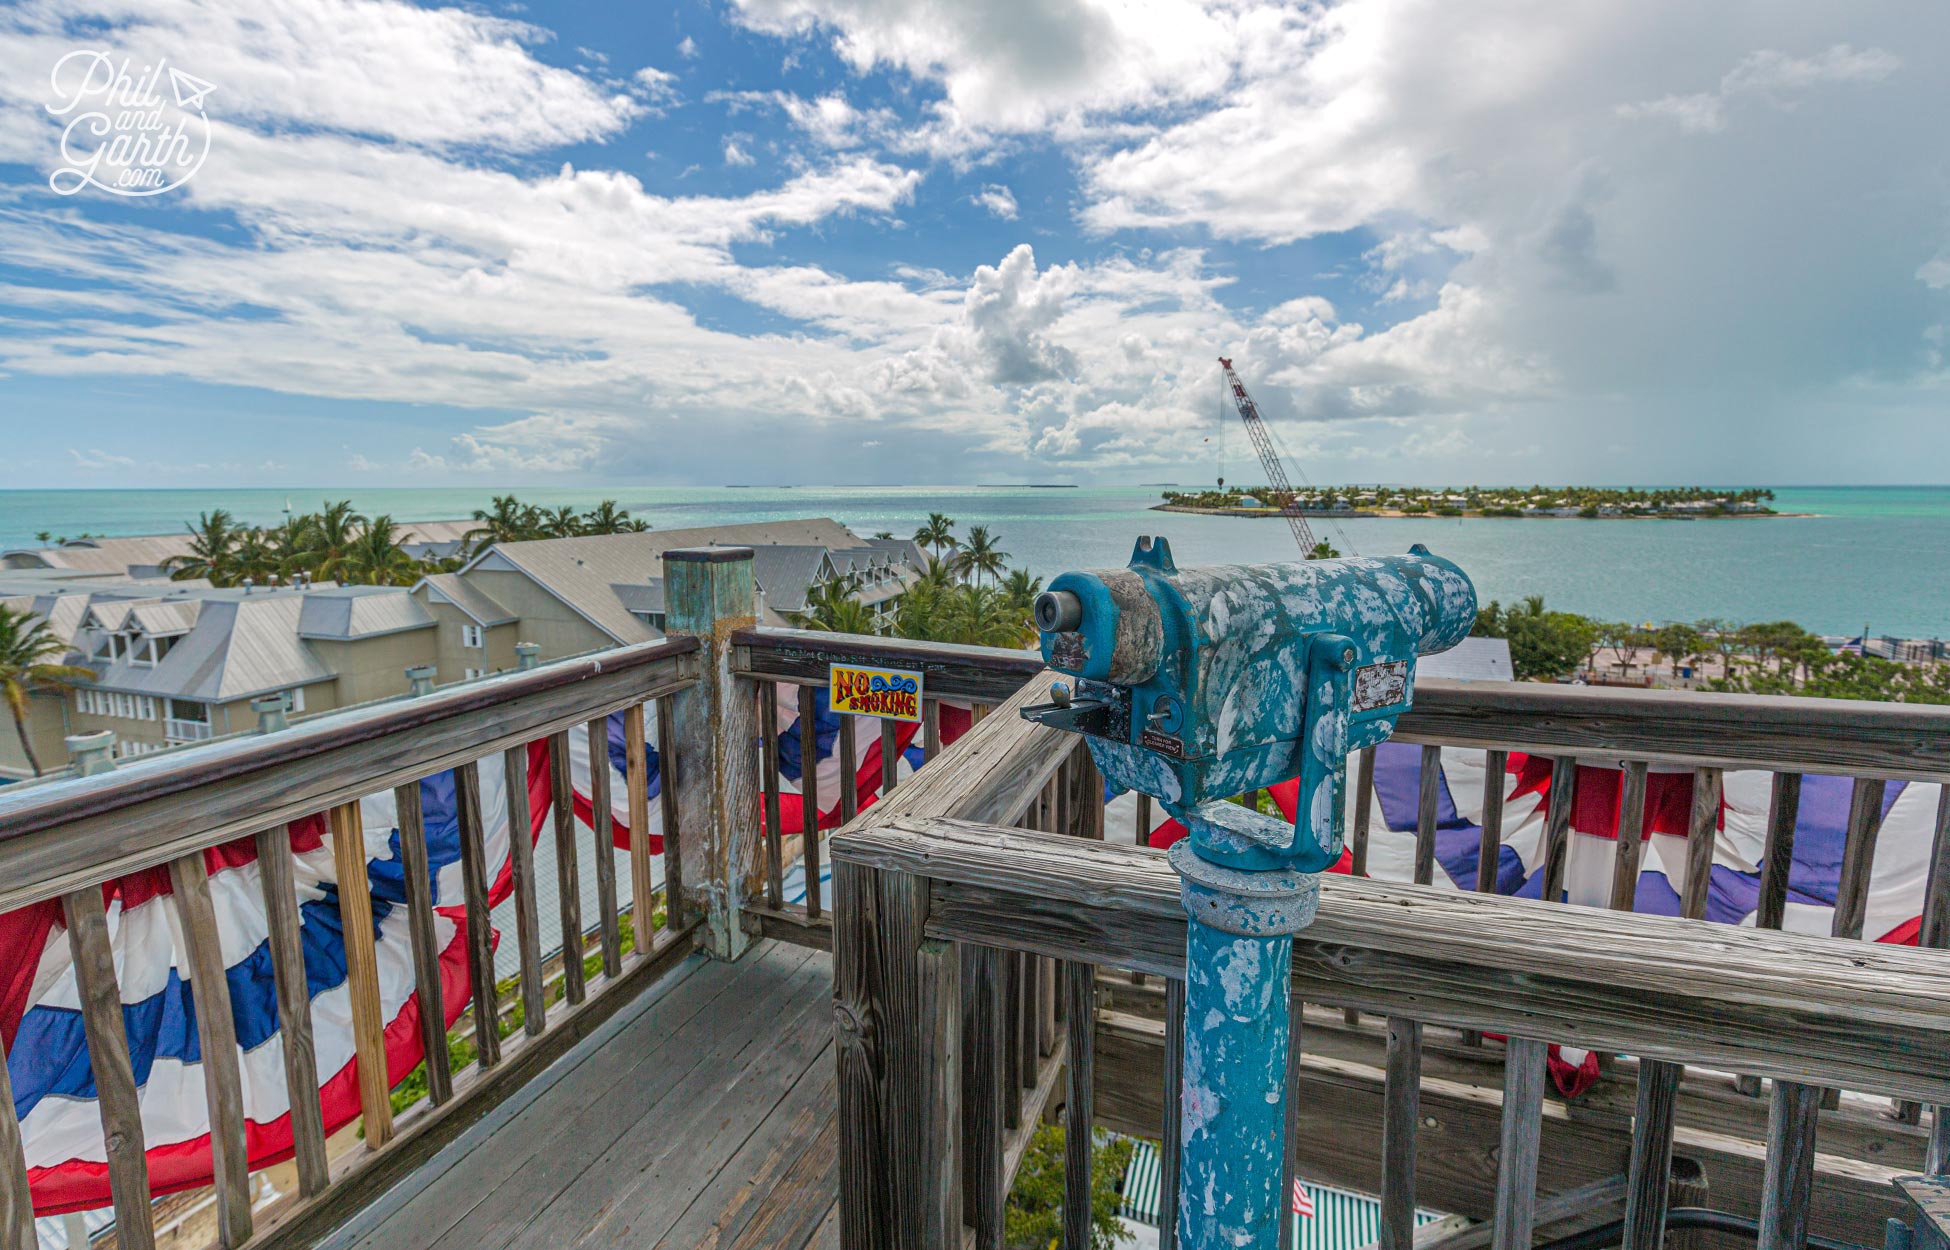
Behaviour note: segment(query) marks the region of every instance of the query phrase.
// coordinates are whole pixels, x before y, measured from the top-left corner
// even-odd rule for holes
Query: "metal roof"
[[[264,593],[252,596],[204,599],[195,626],[154,667],[123,661],[105,666],[95,684],[101,688],[207,702],[227,702],[274,690],[331,680],[336,676],[297,633],[307,595],[288,593]]]
[[[451,603],[483,627],[515,622],[519,618],[502,605],[484,590],[465,581],[456,573],[443,573],[424,576],[414,589],[426,586],[433,601]]]
[[[93,572],[121,572],[142,568],[159,568],[169,557],[189,554],[191,537],[188,533],[177,535],[145,536],[80,540],[57,546],[0,550],[0,566],[12,568],[51,568]]]
[[[404,587],[345,586],[307,592],[297,628],[299,637],[338,641],[355,639],[434,626],[436,622],[421,603]]]

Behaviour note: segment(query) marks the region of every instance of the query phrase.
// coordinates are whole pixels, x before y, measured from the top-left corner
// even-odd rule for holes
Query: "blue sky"
[[[1244,440],[1221,424],[1216,355],[1234,356],[1285,446],[1312,480],[1939,481],[1950,479],[1942,406],[1950,319],[1950,176],[1943,135],[1949,20],[1939,6],[1378,0],[1306,5],[1247,0],[683,0],[669,6],[536,2],[453,8],[391,0],[23,0],[0,16],[0,486],[1049,481],[1122,482],[1246,474]],[[213,83],[201,116],[167,99],[161,112],[210,144],[187,182],[148,198],[56,190],[75,56],[99,51],[137,73],[160,62]]]

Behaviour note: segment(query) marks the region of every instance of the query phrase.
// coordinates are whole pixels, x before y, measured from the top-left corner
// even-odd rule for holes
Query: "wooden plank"
[[[930,698],[923,702],[923,749],[924,765],[933,763],[939,756],[942,749],[942,743],[940,725],[940,704],[937,700]]]
[[[112,771],[55,785],[0,789],[0,912],[90,883],[159,865],[192,850],[215,846],[444,769],[696,679],[695,643],[677,640],[633,646],[481,681],[445,687],[423,697],[318,715],[275,735],[245,735],[182,752],[127,761]]]
[[[1020,692],[1025,682],[1041,673],[1043,666],[1038,656],[1018,650],[923,642],[914,640],[767,627],[739,630],[731,636],[735,650],[734,671],[741,675],[823,686],[828,682],[832,662],[882,666],[922,672],[927,696],[999,703]]]
[[[760,754],[766,863],[767,902],[774,908],[783,908],[783,841],[780,788],[777,684],[772,682],[759,682],[758,686],[761,703],[759,713],[761,736]]]
[[[1148,846],[1153,821],[1152,812],[1152,796],[1140,792],[1136,796],[1136,812],[1133,845]]]
[[[1936,952],[1596,910],[1332,875],[1323,878],[1318,918],[1295,938],[1294,992],[1306,1002],[1403,1014],[1446,1027],[1502,1030],[1520,1019],[1526,1030],[1580,1047],[1805,1080],[1812,1073],[1845,1088],[1931,1100],[1950,1092],[1950,990]],[[1114,963],[1161,975],[1182,975],[1185,921],[1176,877],[1157,851],[916,817],[835,838],[836,857],[933,878],[928,933],[942,939],[982,942],[1061,959]]]
[[[1094,1065],[1093,1061],[1095,968],[1090,965],[1072,962],[1061,965],[1072,1005],[1068,1015],[1068,1087],[1066,1096],[1063,1225],[1063,1250],[1092,1250],[1092,1170]]]
[[[588,722],[588,748],[590,763],[590,795],[598,900],[600,941],[604,976],[613,979],[621,974],[622,956],[615,861],[611,774],[608,749],[608,721],[606,717]]]
[[[383,1146],[392,1136],[393,1126],[381,1009],[375,933],[362,820],[357,801],[332,807],[329,819],[346,962],[346,984],[350,1005],[363,1134],[374,1149]]]
[[[832,944],[830,914],[810,919],[802,910],[786,909],[776,910],[751,904],[745,911],[758,920],[761,936],[830,952]]]
[[[1626,1199],[1626,1178],[1621,1174],[1588,1183],[1573,1190],[1539,1199],[1534,1206],[1534,1227],[1541,1233],[1552,1225],[1618,1208]],[[1493,1219],[1464,1228],[1438,1232],[1444,1221],[1424,1226],[1417,1231],[1416,1250],[1483,1250],[1491,1245],[1495,1235],[1496,1225]]]
[[[63,896],[63,910],[76,977],[90,1066],[105,1140],[106,1164],[116,1218],[118,1244],[131,1250],[153,1250],[154,1238],[140,1101],[134,1075],[101,886],[89,886]]]
[[[21,1250],[28,1250],[38,1245],[22,1135],[16,1113],[10,1074],[6,1065],[5,1047],[0,1044],[0,1243]]]
[[[1777,1079],[1772,1086],[1767,1147],[1766,1179],[1760,1210],[1757,1250],[1801,1250],[1806,1240],[1814,1163],[1816,1127],[1821,1092],[1818,1087]]]
[[[881,797],[895,790],[898,781],[898,767],[900,758],[897,737],[897,723],[891,720],[883,719],[880,724]]]
[[[447,1053],[443,987],[433,913],[433,885],[426,844],[420,782],[414,781],[395,787],[394,798],[416,992],[429,1100],[436,1106],[451,1097],[452,1085],[448,1064],[443,1061]]]
[[[1354,817],[1351,832],[1351,872],[1357,876],[1366,876],[1368,871],[1369,841],[1372,818],[1373,790],[1376,756],[1376,748],[1369,747],[1361,750],[1358,755]]]
[[[820,800],[816,763],[818,759],[817,726],[817,688],[811,685],[801,685],[798,690],[798,718],[800,737],[800,786],[802,798],[802,849],[805,879],[807,886],[805,909],[808,917],[817,918],[821,912],[821,841],[819,829]]]
[[[1561,902],[1568,863],[1571,823],[1576,791],[1576,762],[1573,756],[1557,756],[1552,762],[1545,831],[1545,860],[1541,896],[1546,903]]]
[[[210,1145],[219,1241],[226,1248],[240,1245],[252,1235],[252,1210],[239,1053],[224,956],[203,852],[173,859],[168,872],[190,962],[190,977],[210,1128]]]
[[[488,880],[478,766],[471,761],[454,769],[457,819],[462,867],[464,908],[467,930],[467,950],[477,1063],[484,1072],[499,1062],[501,1046],[498,1025],[498,1006],[493,954],[493,933],[488,900]],[[523,953],[524,983],[530,963]]]
[[[1162,1114],[1160,1164],[1160,1250],[1176,1250],[1179,1219],[1179,1186],[1182,1163],[1182,1104],[1185,1006],[1186,988],[1182,977],[1165,981],[1165,1012]]]
[[[1521,682],[1488,683],[1424,677],[1416,681],[1414,706],[1400,718],[1392,737],[1401,741],[1483,749],[1498,748],[1551,756],[1584,753],[1707,766],[1892,778],[1936,779],[1950,774],[1950,707],[1786,696],[1568,686]]]
[[[1015,951],[1004,955],[1001,1029],[1002,1033],[1001,1069],[1004,1094],[1004,1126],[1012,1131],[1022,1125],[1024,1084],[1034,1084],[1024,1079],[1026,1060],[1022,1044],[1023,969],[1026,957]]]
[[[1479,866],[1475,888],[1478,893],[1495,893],[1497,888],[1507,775],[1507,751],[1491,750],[1486,753],[1482,828],[1479,852]]]
[[[1418,884],[1431,884],[1433,879],[1438,802],[1441,790],[1441,746],[1432,744],[1421,747],[1418,786],[1417,829],[1412,874],[1413,881]]]
[[[673,699],[662,696],[655,701],[658,732],[660,787],[659,798],[662,820],[664,846],[662,855],[665,872],[666,928],[687,928],[689,921],[683,888],[682,859],[680,854],[681,826],[675,791],[679,760],[677,754]]]
[[[1789,880],[1802,783],[1799,773],[1776,773],[1772,780],[1756,915],[1756,928],[1777,931],[1782,925]]]
[[[702,1237],[691,1241],[682,1221],[658,1243],[667,1250],[800,1250],[817,1232],[836,1203],[838,1130],[833,1110],[836,1088],[830,1062],[816,1062],[776,1111],[772,1112],[752,1139],[721,1170],[694,1206],[708,1211],[719,1204],[718,1191],[729,1191],[733,1199]]]
[[[1512,1036],[1507,1042],[1502,1124],[1492,1244],[1494,1250],[1530,1250],[1534,1225],[1547,1046],[1543,1042]]]
[[[858,813],[858,765],[855,735],[855,717],[841,713],[839,717],[838,750],[840,797],[840,816],[842,824],[851,822]]]
[[[1878,836],[1882,823],[1886,783],[1879,779],[1855,779],[1846,826],[1845,844],[1831,931],[1834,937],[1859,940],[1863,935],[1869,885]]]
[[[541,1034],[547,1026],[533,844],[533,821],[528,782],[529,748],[524,744],[502,752],[507,827],[509,832],[512,889],[519,967],[518,975],[524,1032],[531,1037]]]
[[[1411,1018],[1391,1016],[1387,1021],[1387,1061],[1382,1130],[1383,1171],[1381,1179],[1379,1241],[1380,1250],[1412,1250],[1415,1221],[1415,1173],[1421,1054],[1421,1023]]]
[[[654,907],[655,889],[649,826],[648,757],[645,713],[643,704],[634,704],[624,710],[626,767],[625,774],[631,835],[629,855],[632,886],[635,951],[639,958],[648,956],[654,927]],[[778,821],[774,819],[771,826],[776,829]]]
[[[1021,1059],[1018,1074],[1024,1089],[1033,1088],[1037,1083],[1040,1071],[1040,1059],[1043,1054],[1041,1021],[1043,996],[1042,984],[1048,976],[1046,960],[1034,955],[1024,955],[1020,988],[1021,995],[1016,1011]]]
[[[1690,919],[1704,919],[1710,883],[1710,873],[1722,802],[1723,774],[1719,768],[1699,767],[1693,772],[1693,798],[1688,831],[1687,878],[1681,904],[1681,915]]]
[[[1003,1250],[1006,1189],[1003,1174],[1003,1142],[1005,1123],[1002,1056],[1004,962],[1012,956],[993,948],[963,944],[962,1022],[963,1038],[963,1097],[962,1101],[963,1221],[973,1230],[975,1250]]]
[[[315,1058],[314,1039],[288,831],[282,825],[256,834],[257,858],[267,920],[267,944],[271,955],[296,1166],[301,1197],[314,1197],[324,1192],[330,1181]],[[445,1053],[444,1035],[434,1063]]]
[[[1677,1095],[1683,1068],[1676,1064],[1654,1060],[1642,1064],[1632,1131],[1632,1143],[1625,1211],[1622,1250],[1661,1250],[1664,1244]]]
[[[1613,910],[1630,911],[1635,907],[1642,851],[1645,835],[1645,811],[1648,782],[1648,767],[1644,761],[1628,761],[1625,767],[1621,790],[1609,905]]]
[[[849,1250],[959,1250],[961,1237],[959,1174],[954,1109],[958,1099],[959,954],[947,944],[929,942],[924,935],[929,899],[926,881],[913,876],[835,863],[834,1009],[838,1066],[842,1240]]]
[[[571,1006],[583,1002],[586,992],[583,964],[583,928],[581,916],[579,865],[574,808],[569,736],[567,730],[549,736],[551,811],[554,834],[563,977],[563,997]]]

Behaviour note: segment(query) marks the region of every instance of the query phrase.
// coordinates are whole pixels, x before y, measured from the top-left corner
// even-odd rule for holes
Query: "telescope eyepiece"
[[[1081,626],[1083,618],[1082,602],[1075,593],[1065,590],[1042,592],[1034,601],[1033,612],[1036,626],[1045,633],[1073,632]]]

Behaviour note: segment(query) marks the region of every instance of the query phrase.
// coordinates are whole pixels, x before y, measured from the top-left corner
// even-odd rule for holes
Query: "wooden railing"
[[[1424,682],[1396,737],[1424,745],[1414,883],[1328,878],[1318,922],[1296,939],[1294,1000],[1385,1019],[1374,1153],[1386,1248],[1413,1244],[1417,1161],[1448,1143],[1419,1141],[1424,1027],[1455,1031],[1459,1046],[1505,1037],[1487,1205],[1497,1247],[1528,1247],[1535,1220],[1540,1143],[1577,1117],[1544,1112],[1544,1051],[1549,1042],[1638,1057],[1637,1104],[1617,1161],[1624,1215],[1627,1250],[1660,1245],[1684,1064],[1773,1083],[1761,1135],[1749,1144],[1722,1135],[1712,1146],[1753,1160],[1761,1250],[1800,1247],[1813,1224],[1870,1241],[1895,1200],[1873,1201],[1876,1167],[1842,1161],[1855,1184],[1816,1189],[1815,1133],[1827,1088],[1890,1096],[1904,1115],[1950,1100],[1950,957],[1943,954],[1950,844],[1940,806],[1920,950],[1778,932],[1791,848],[1794,785],[1802,771],[1857,775],[1836,937],[1858,939],[1883,785],[1890,778],[1941,780],[1950,769],[1950,713],[1937,709],[1825,701]],[[1044,730],[1015,719],[1026,690],[950,751],[938,791],[866,813],[832,840],[840,913],[835,936],[842,1064],[842,1221],[847,1247],[956,1244],[969,1226],[977,1246],[999,1246],[1000,1193],[975,1181],[994,1168],[995,1142],[983,1127],[998,1084],[997,1037],[975,1004],[997,980],[990,961],[1032,955],[1059,960],[1080,997],[1100,966],[1165,977],[1162,1058],[1152,1097],[1166,1154],[1165,1245],[1170,1246],[1185,925],[1175,877],[1154,850],[1117,844],[1145,831],[1112,831],[1112,844],[1084,845],[950,815],[961,761],[1048,751]],[[1578,754],[1621,760],[1625,776],[1613,911],[1422,888],[1433,872],[1436,775],[1444,749],[1485,749],[1494,777],[1513,748],[1554,757],[1546,855],[1546,898],[1561,894]],[[1722,768],[1776,771],[1759,929],[1700,924]],[[1629,914],[1649,763],[1685,763],[1698,769],[1686,918]],[[1104,1094],[1090,1029],[1072,1027],[1068,1041],[1069,1192],[1077,1198],[1067,1245],[1083,1245],[1093,1099]],[[1325,1108],[1291,1102],[1289,1170],[1300,1140],[1313,1132],[1318,1154],[1359,1154],[1345,1107]],[[1484,862],[1495,864],[1501,833],[1493,799],[1483,835]],[[1307,1050],[1304,1013],[1296,1008],[1295,1079]],[[1289,1083],[1307,1096],[1336,1096],[1318,1077]],[[1358,865],[1367,828],[1359,817],[1350,832]],[[1944,1158],[1945,1123],[1934,1116],[1935,1158]],[[1354,769],[1365,795],[1372,756]]]
[[[226,1247],[306,1246],[446,1143],[673,965],[693,944],[682,890],[671,890],[668,924],[653,931],[645,719],[649,705],[668,725],[671,699],[699,681],[699,642],[676,637],[440,691],[416,699],[316,718],[276,734],[218,742],[195,752],[133,763],[96,776],[0,794],[0,911],[59,898],[74,962],[104,1134],[119,1247],[147,1247],[154,1241],[145,1139],[101,883],[166,864],[199,996],[196,1017],[208,1103],[219,1240]],[[360,799],[390,789],[395,795],[415,988],[420,1004],[443,1003],[419,780],[451,768],[456,784],[476,1066],[455,1078],[449,1073],[447,1029],[439,1009],[420,1012],[428,1094],[396,1117],[391,1103]],[[204,852],[254,836],[266,912],[299,1191],[276,1205],[253,1211],[237,1045]],[[331,1159],[327,1151],[287,824],[323,812],[328,818],[343,926],[363,1142]],[[528,743],[549,740],[555,847],[561,884],[561,1008],[547,1000],[532,851],[526,837],[510,836],[518,950],[520,1033],[507,1037],[493,963],[479,767],[504,768],[511,834],[529,830]],[[634,954],[624,959],[607,786],[607,717],[621,711],[634,749],[626,776],[634,838],[627,857],[634,887]],[[31,1203],[13,1097],[0,1065],[0,1235],[6,1245],[34,1245]],[[593,849],[578,845],[568,767],[570,734],[590,735],[595,816]],[[598,880],[600,976],[585,982],[577,864],[592,862]],[[681,860],[672,733],[662,730],[665,855],[673,871]]]

